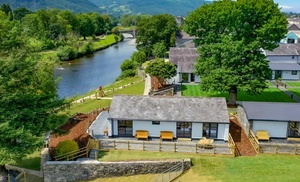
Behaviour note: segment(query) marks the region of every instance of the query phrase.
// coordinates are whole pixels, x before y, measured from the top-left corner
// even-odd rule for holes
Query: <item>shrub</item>
[[[77,52],[70,46],[62,46],[64,47],[59,47],[57,50],[57,55],[61,61],[72,60],[70,59],[75,59],[77,55]]]
[[[122,72],[120,76],[116,78],[116,81],[118,81],[125,78],[132,77],[136,76],[136,70],[126,70],[122,71]]]
[[[60,142],[56,148],[55,153],[56,151],[56,156],[60,156],[66,154],[70,152],[75,151],[79,149],[79,147],[77,143],[78,142],[76,142],[72,140],[67,140]],[[71,155],[70,157],[75,157]]]

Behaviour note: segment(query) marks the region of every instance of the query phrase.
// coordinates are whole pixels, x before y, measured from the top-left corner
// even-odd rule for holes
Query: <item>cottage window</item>
[[[290,122],[289,125],[289,129],[288,136],[291,137],[300,137],[300,123],[298,122]]]
[[[152,125],[160,125],[160,121],[152,121]]]
[[[191,138],[192,123],[188,122],[177,122],[177,137],[180,137]]]
[[[118,135],[123,136],[132,136],[132,120],[118,120]]]
[[[292,74],[293,75],[297,75],[297,71],[296,70],[292,71],[291,75]]]

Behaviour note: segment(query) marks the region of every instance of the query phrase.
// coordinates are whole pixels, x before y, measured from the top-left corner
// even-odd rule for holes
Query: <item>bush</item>
[[[84,46],[81,52],[84,56],[86,54],[90,54],[94,53],[95,49],[94,51],[93,44],[90,42],[89,42],[85,45]]]
[[[76,142],[72,140],[67,140],[60,142],[56,148],[55,153],[56,151],[56,156],[60,156],[66,154],[70,152],[75,151],[79,149],[79,147],[77,143],[78,142]],[[69,156],[72,157],[74,156]]]
[[[136,70],[126,70],[122,71],[122,72],[120,76],[116,78],[116,81],[118,81],[125,78],[132,77],[136,76]]]
[[[64,47],[59,47],[57,50],[57,55],[61,61],[71,60],[76,58],[77,54],[77,53],[73,47],[69,46],[62,46]]]

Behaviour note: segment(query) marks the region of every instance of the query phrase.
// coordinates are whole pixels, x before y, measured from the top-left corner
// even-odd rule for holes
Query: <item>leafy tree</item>
[[[0,57],[0,100],[2,105],[0,108],[0,132],[0,165],[3,165],[7,163],[13,163],[42,146],[44,139],[44,134],[57,126],[57,124],[62,122],[64,118],[58,115],[59,109],[64,101],[59,99],[56,91],[57,83],[54,78],[53,71],[53,67],[48,62],[40,61],[40,57],[33,55],[28,55],[19,49],[17,52],[7,57]]]
[[[209,5],[205,5],[190,13],[186,19],[184,28],[190,35],[198,37],[195,41],[200,47],[198,48],[200,56],[196,64],[196,73],[201,76],[201,80],[200,89],[207,91],[229,92],[229,99],[228,104],[235,105],[237,97],[238,90],[245,91],[254,94],[262,92],[267,86],[265,80],[269,78],[270,74],[268,63],[261,49],[271,50],[277,47],[278,43],[287,31],[286,27],[287,23],[286,17],[280,11],[277,4],[269,0],[239,0],[237,1],[228,0],[224,1],[216,1]]]
[[[0,10],[4,12],[9,18],[10,21],[13,20],[13,14],[11,8],[9,4],[2,4],[2,7],[1,5]]]
[[[164,55],[167,51],[165,44],[162,42],[160,42],[155,44],[154,43],[152,53],[155,57],[160,58],[164,57]]]
[[[139,52],[134,52],[131,57],[131,60],[138,64],[140,66],[147,60],[146,55],[143,51],[137,51]]]
[[[91,20],[87,14],[79,14],[78,16],[77,14],[78,21],[79,23],[78,30],[80,34],[80,35],[84,37],[84,39],[85,41],[87,36],[92,36],[94,32],[94,27]]]
[[[119,35],[120,33],[119,27],[115,27],[113,28],[112,29],[112,33],[116,35]]]
[[[28,14],[34,13],[33,12],[23,7],[20,8],[18,8],[13,11],[15,21],[16,20],[20,20]]]
[[[166,79],[169,79],[175,76],[176,74],[176,70],[175,66],[171,63],[170,62],[166,62],[162,59],[157,59],[153,61],[146,67],[145,72],[151,76],[153,76],[157,77],[162,86]]]
[[[128,59],[127,59],[121,64],[120,68],[121,67],[122,72],[126,70],[135,70],[136,69],[136,65],[135,64],[132,60]]]
[[[159,42],[163,42],[167,49],[172,46],[175,46],[174,41],[171,41],[173,35],[174,36],[177,29],[177,25],[174,17],[170,15],[164,14],[162,15],[156,15],[149,17],[145,17],[141,19],[137,26],[137,36],[136,34],[137,49],[145,52],[147,56],[151,55],[152,53],[153,45]]]

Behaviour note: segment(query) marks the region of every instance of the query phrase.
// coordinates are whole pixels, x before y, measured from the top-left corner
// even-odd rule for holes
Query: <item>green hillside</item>
[[[26,7],[26,8],[34,11],[40,9],[54,8],[63,9],[68,9],[74,12],[101,12],[99,8],[94,4],[88,0],[0,0],[0,5],[4,4],[8,4],[14,9],[21,7]]]
[[[139,14],[137,13],[146,14],[171,14],[177,16],[181,15],[185,16],[190,12],[194,10],[205,3],[209,3],[209,1],[201,0],[89,0],[92,2],[100,8],[102,12],[110,14],[119,15],[126,13],[133,14]]]

